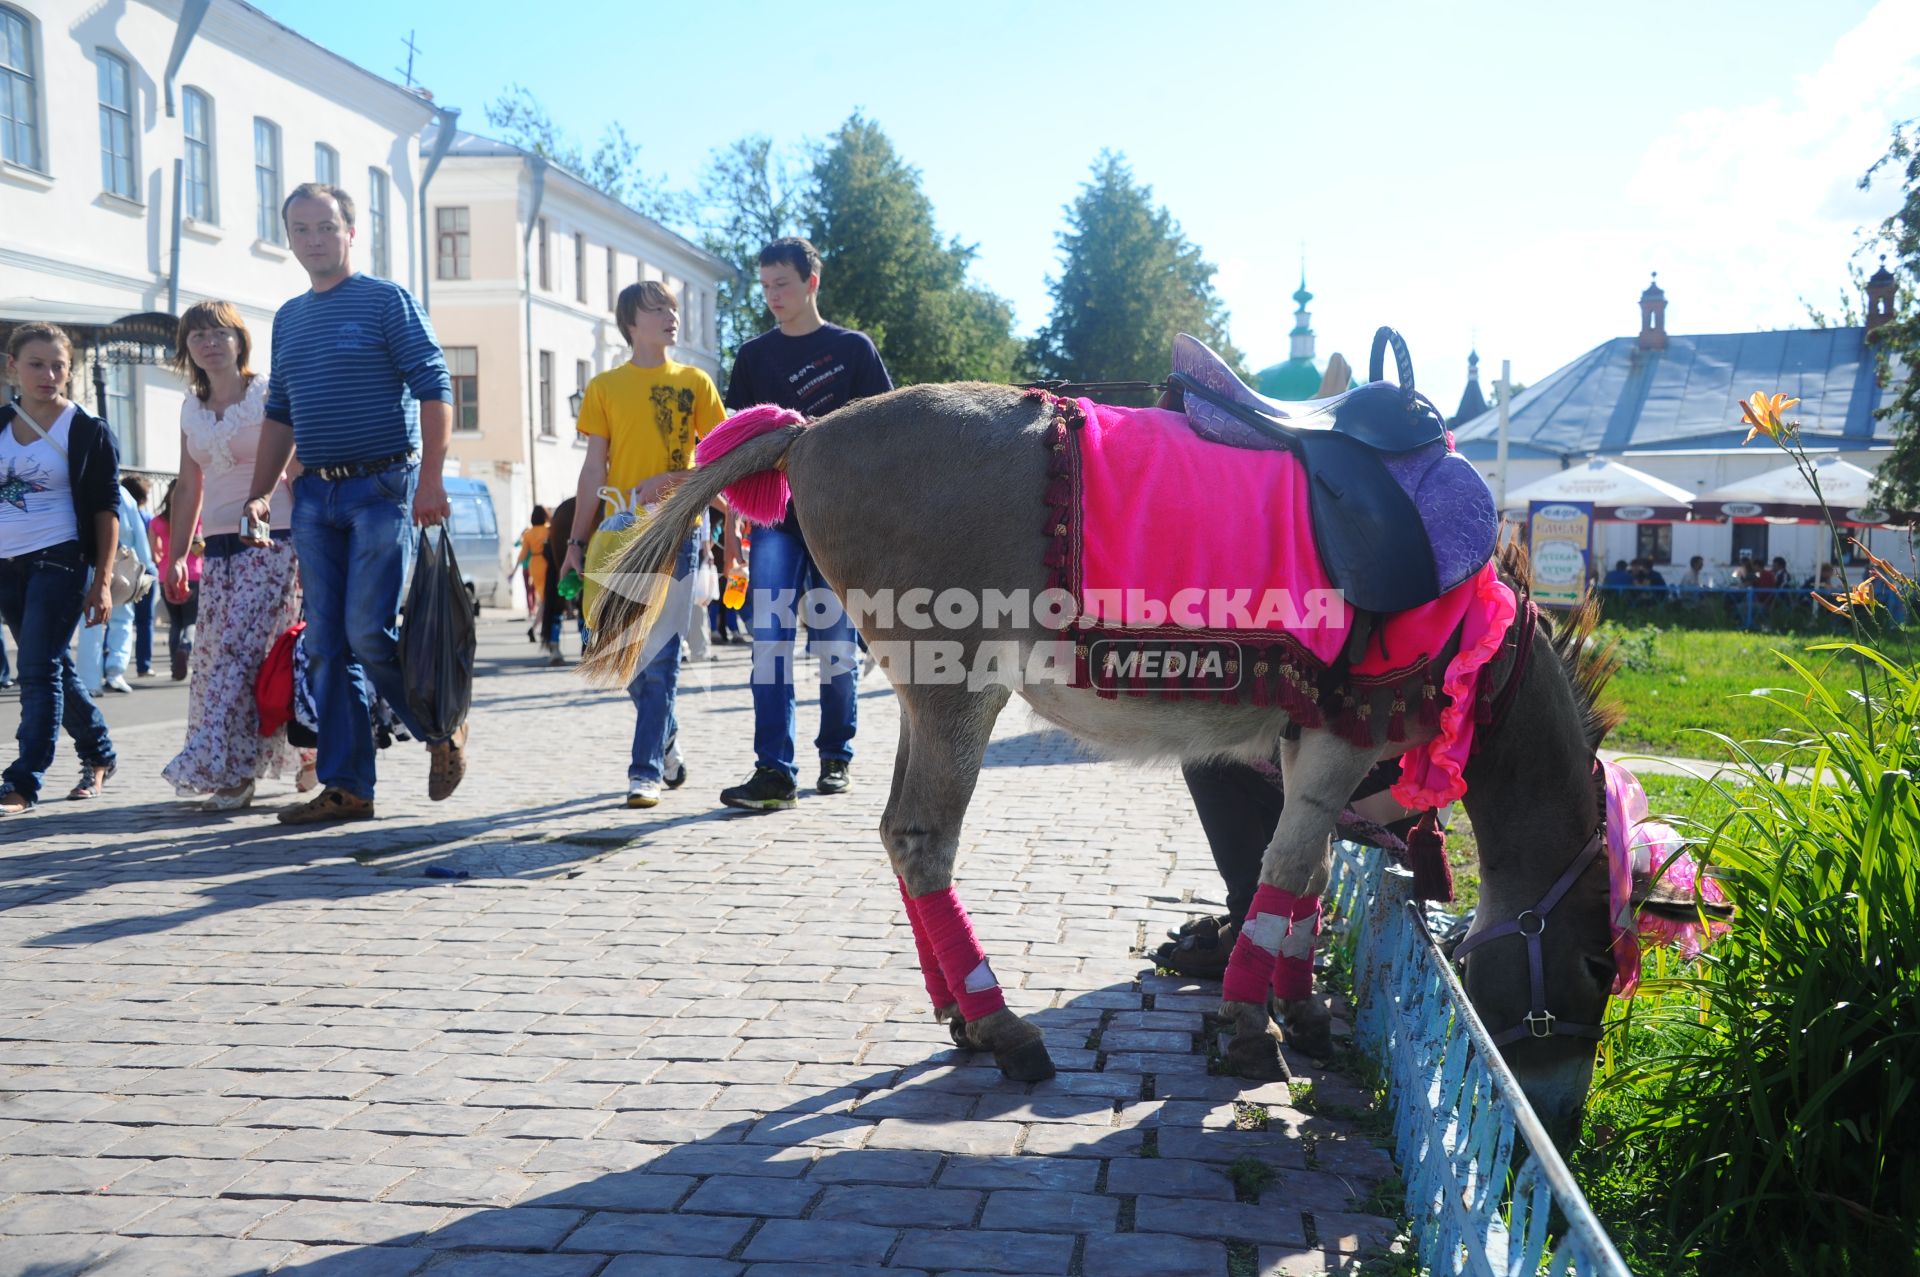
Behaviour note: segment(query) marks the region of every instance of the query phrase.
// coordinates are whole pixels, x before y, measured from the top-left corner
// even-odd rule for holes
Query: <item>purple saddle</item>
[[[1490,491],[1474,467],[1450,447],[1444,420],[1430,401],[1414,392],[1409,355],[1397,332],[1382,327],[1374,339],[1369,384],[1330,398],[1290,403],[1269,399],[1249,389],[1207,345],[1184,333],[1175,338],[1170,384],[1178,391],[1189,426],[1201,437],[1226,446],[1295,452],[1306,471],[1316,548],[1329,577],[1353,606],[1377,613],[1400,612],[1428,603],[1472,576],[1491,558],[1498,536],[1498,517]],[[1395,349],[1399,385],[1380,379],[1386,346]]]

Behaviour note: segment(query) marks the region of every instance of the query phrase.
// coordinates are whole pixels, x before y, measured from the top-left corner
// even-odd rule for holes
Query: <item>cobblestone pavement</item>
[[[1313,1098],[1209,1075],[1204,1020],[1218,989],[1153,976],[1138,947],[1220,892],[1178,773],[1089,762],[1014,706],[1004,717],[973,804],[958,884],[1015,1009],[1043,1026],[1060,1076],[1038,1086],[1007,1083],[987,1060],[957,1053],[929,1014],[877,829],[898,717],[884,683],[864,687],[855,792],[768,816],[722,812],[713,796],[750,770],[751,713],[741,648],[684,681],[680,715],[693,781],[648,813],[622,808],[628,701],[531,664],[516,628],[487,624],[468,777],[451,803],[425,801],[425,751],[406,744],[382,754],[379,821],[289,835],[270,816],[291,787],[275,783],[260,808],[223,818],[173,799],[156,773],[181,736],[177,723],[123,729],[121,773],[99,805],[49,804],[0,828],[0,1274],[231,1277],[244,1273],[568,1277],[792,1277],[873,1272],[1086,1274],[1092,1277],[1321,1273],[1390,1239],[1393,1225],[1365,1212],[1391,1162],[1353,1121],[1354,1085],[1295,1060]]]

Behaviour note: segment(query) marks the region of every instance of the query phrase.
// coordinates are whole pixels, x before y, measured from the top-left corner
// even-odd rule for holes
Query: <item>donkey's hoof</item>
[[[967,1022],[956,1009],[950,1015],[946,1022],[951,1039],[956,1047],[969,1052],[978,1049],[977,1044],[970,1039],[967,1033]]]
[[[1056,1070],[1044,1043],[1037,1036],[1033,1039],[995,1052],[995,1061],[1005,1076],[1017,1082],[1038,1082],[1054,1077]]]
[[[1225,1059],[1227,1071],[1232,1075],[1245,1079],[1264,1082],[1291,1080],[1291,1073],[1281,1052],[1279,1038],[1271,1032],[1264,1031],[1255,1033],[1238,1033],[1228,1041]]]
[[[1312,998],[1277,1002],[1276,1009],[1283,1024],[1287,1043],[1295,1049],[1315,1059],[1323,1060],[1334,1055],[1331,1012],[1326,1006]]]

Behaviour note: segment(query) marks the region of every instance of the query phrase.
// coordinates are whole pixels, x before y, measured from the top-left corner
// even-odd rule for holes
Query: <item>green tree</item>
[[[833,134],[813,165],[808,235],[824,258],[822,312],[832,321],[865,330],[875,340],[897,384],[968,379],[1005,381],[1017,373],[1022,347],[1011,331],[1012,310],[1004,300],[966,280],[976,250],[958,240],[940,241],[918,171],[903,160],[879,126],[856,112]]]
[[[1894,360],[1904,360],[1909,373],[1897,396],[1877,414],[1891,421],[1894,449],[1878,469],[1876,489],[1884,503],[1902,509],[1920,508],[1920,306],[1914,305],[1914,288],[1920,281],[1920,119],[1895,124],[1889,151],[1861,179],[1860,186],[1867,189],[1883,169],[1902,183],[1902,205],[1881,224],[1880,239],[1888,249],[1889,267],[1899,284],[1894,318],[1871,334],[1884,384]]]
[[[484,108],[489,125],[501,131],[505,140],[522,149],[544,157],[624,205],[663,222],[679,220],[681,200],[668,191],[662,179],[643,170],[639,162],[640,147],[617,122],[608,125],[594,149],[588,153],[558,128],[532,93],[522,85],[514,84]]]
[[[1063,271],[1047,282],[1055,304],[1050,321],[1033,342],[1034,361],[1048,376],[1077,381],[1158,380],[1167,372],[1172,339],[1182,330],[1201,339],[1244,375],[1244,358],[1229,340],[1227,311],[1213,287],[1214,269],[1166,210],[1152,205],[1152,187],[1137,182],[1122,156],[1103,150],[1079,196],[1066,209],[1067,229],[1058,235]]]
[[[758,253],[771,240],[799,233],[799,214],[809,191],[792,157],[775,149],[769,138],[757,135],[743,138],[713,152],[704,170],[700,190],[688,200],[701,246],[734,267],[735,275],[721,281],[715,310],[723,368],[730,367],[740,345],[766,328],[769,318],[758,290]]]

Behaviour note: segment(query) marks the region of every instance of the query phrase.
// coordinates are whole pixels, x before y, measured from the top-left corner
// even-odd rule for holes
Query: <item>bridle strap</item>
[[[1514,652],[1506,678],[1490,703],[1485,734],[1476,734],[1473,749],[1487,736],[1499,731],[1516,697],[1529,663],[1538,625],[1538,608],[1529,595],[1524,600],[1524,607],[1512,626]]]
[[[1567,1022],[1554,1017],[1546,1007],[1545,973],[1541,941],[1549,915],[1600,853],[1604,843],[1604,822],[1535,906],[1512,919],[1465,938],[1454,950],[1453,959],[1459,961],[1488,941],[1517,933],[1526,939],[1531,999],[1530,1013],[1517,1025],[1493,1036],[1495,1045],[1504,1045],[1527,1037],[1572,1036],[1599,1040],[1604,1035],[1601,1026]]]

